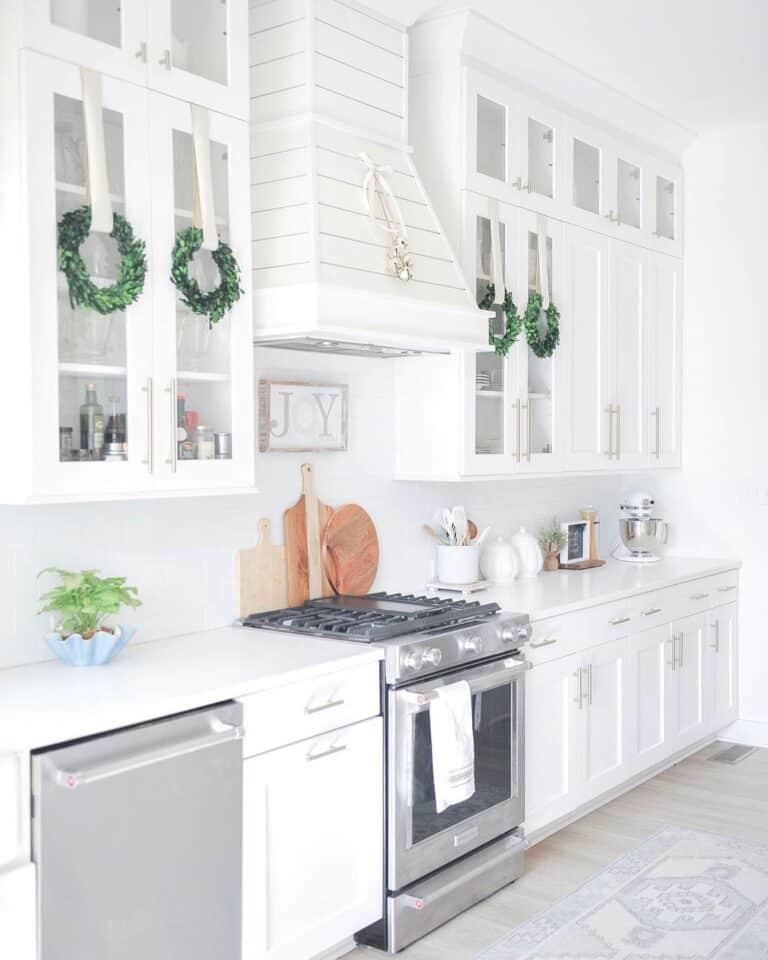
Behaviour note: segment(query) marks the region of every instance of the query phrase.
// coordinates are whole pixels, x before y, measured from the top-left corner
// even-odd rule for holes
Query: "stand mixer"
[[[652,496],[640,490],[627,496],[620,506],[619,529],[621,540],[613,550],[613,557],[619,560],[638,563],[648,563],[660,561],[661,557],[656,551],[667,542],[668,526],[666,521],[651,516],[655,501]]]

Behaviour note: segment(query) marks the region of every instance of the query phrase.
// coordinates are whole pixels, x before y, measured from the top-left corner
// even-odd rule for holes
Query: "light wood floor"
[[[710,762],[707,757],[728,745],[717,742],[532,847],[526,854],[526,871],[523,877],[422,939],[399,955],[404,960],[471,960],[480,950],[496,941],[513,926],[539,912],[669,823],[768,843],[768,750],[759,750],[734,766]],[[344,960],[370,960],[383,955],[360,947],[345,956]]]

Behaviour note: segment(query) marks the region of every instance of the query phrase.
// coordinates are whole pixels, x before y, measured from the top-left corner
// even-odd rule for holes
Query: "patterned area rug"
[[[677,827],[667,827],[537,916],[515,928],[475,960],[639,960],[644,957],[656,960],[757,960],[768,957],[768,846]]]

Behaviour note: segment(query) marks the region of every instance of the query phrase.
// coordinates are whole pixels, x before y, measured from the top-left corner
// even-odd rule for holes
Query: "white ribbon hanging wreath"
[[[413,263],[408,253],[408,240],[407,231],[398,201],[385,175],[393,172],[390,164],[376,164],[368,154],[360,152],[359,157],[367,167],[362,186],[364,202],[373,231],[380,230],[387,236],[389,244],[387,254],[388,260],[395,276],[405,282],[413,277]],[[381,220],[376,213],[377,201],[381,214]]]

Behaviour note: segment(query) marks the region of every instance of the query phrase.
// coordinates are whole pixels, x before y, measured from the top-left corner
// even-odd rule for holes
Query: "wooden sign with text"
[[[300,382],[263,381],[259,382],[259,448],[261,452],[279,452],[345,451],[347,447],[348,417],[348,387],[344,385],[331,385]]]

